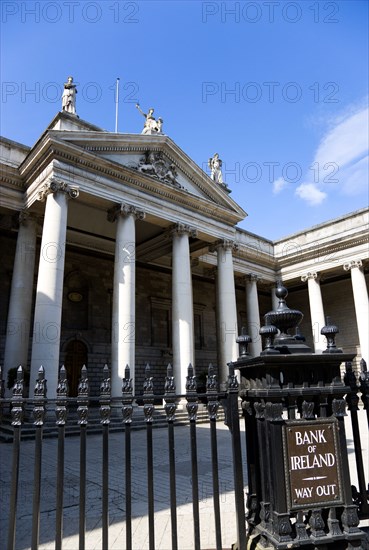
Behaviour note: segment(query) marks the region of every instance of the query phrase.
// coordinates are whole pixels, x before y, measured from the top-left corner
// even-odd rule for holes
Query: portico
[[[210,362],[217,366],[220,382],[224,382],[227,363],[237,358],[236,338],[244,324],[254,340],[249,349],[254,356],[261,352],[261,340],[258,333],[263,314],[275,307],[272,288],[280,277],[289,288],[289,302],[306,313],[300,329],[317,352],[323,349],[320,331],[328,314],[342,330],[344,341],[337,344],[367,360],[368,349],[367,304],[368,234],[368,208],[274,242],[236,227],[247,213],[232,200],[229,189],[206,174],[165,134],[117,134],[104,131],[70,113],[58,113],[33,149],[4,139],[2,143],[2,241],[9,252],[1,266],[7,327],[1,344],[6,372],[22,364],[31,368],[31,385],[42,363],[47,373],[49,395],[55,395],[58,369],[64,361],[70,377],[74,368],[68,350],[79,349],[86,361],[92,390],[98,394],[101,369],[106,362],[110,367],[114,396],[120,396],[124,367],[128,364],[137,387],[142,383],[145,364],[149,362],[154,372],[163,373],[168,363],[173,364],[178,393],[183,393],[188,363],[193,364],[198,375],[204,372]],[[345,316],[337,305],[337,295],[345,296]],[[14,226],[14,214],[19,218],[19,225]]]
[[[55,396],[58,370],[63,359],[61,352],[64,343],[74,338],[97,347],[96,339],[91,342],[92,334],[103,330],[90,325],[91,321],[81,323],[77,309],[86,308],[88,318],[92,320],[94,304],[91,300],[96,288],[90,288],[88,298],[71,289],[66,293],[65,285],[71,269],[68,260],[69,255],[102,255],[110,273],[106,278],[111,303],[108,323],[94,320],[95,325],[104,325],[103,343],[99,346],[105,361],[111,366],[113,395],[120,396],[122,376],[127,363],[135,379],[137,367],[143,372],[143,365],[137,365],[136,341],[147,350],[144,354],[150,362],[149,348],[164,344],[151,335],[150,341],[143,341],[136,323],[137,302],[136,283],[136,267],[159,270],[171,277],[171,293],[165,296],[170,310],[167,329],[170,333],[162,351],[173,364],[179,390],[184,392],[185,374],[189,363],[195,364],[194,310],[191,261],[197,258],[197,276],[201,275],[218,254],[217,262],[222,296],[217,306],[219,325],[229,327],[230,334],[220,346],[221,360],[224,369],[237,332],[236,304],[232,258],[232,248],[223,248],[217,253],[209,253],[209,247],[221,241],[228,242],[235,234],[234,225],[247,215],[230,197],[225,185],[220,186],[204,173],[166,135],[121,135],[104,132],[66,112],[57,115],[33,150],[24,156],[19,169],[25,182],[25,201],[20,194],[16,206],[44,219],[38,233],[40,240],[34,313],[34,324],[31,347],[22,354],[22,363],[27,362],[26,356],[31,350],[31,381],[36,377],[38,368],[42,364],[48,374],[48,392]],[[5,366],[6,370],[17,366],[19,359],[9,338]],[[83,263],[73,261],[72,273],[86,274]],[[69,314],[71,330],[63,323],[63,312],[73,309],[77,313]],[[155,308],[151,311],[152,323],[160,323]],[[198,330],[204,331],[204,320],[197,321]],[[11,297],[11,308],[16,308],[17,298]],[[19,231],[19,247],[24,238]],[[217,364],[217,357],[212,354],[212,361]]]

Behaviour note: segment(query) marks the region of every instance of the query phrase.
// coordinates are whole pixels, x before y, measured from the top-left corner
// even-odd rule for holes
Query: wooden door
[[[81,369],[83,365],[87,365],[87,347],[82,341],[78,340],[73,340],[68,344],[66,352],[65,365],[69,387],[69,396],[73,397],[77,396],[78,390],[78,385],[81,375]]]

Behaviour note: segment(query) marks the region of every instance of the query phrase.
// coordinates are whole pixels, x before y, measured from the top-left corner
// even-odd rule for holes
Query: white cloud
[[[323,192],[318,188],[316,184],[312,183],[303,183],[296,189],[295,193],[298,197],[306,201],[310,205],[314,206],[319,205],[324,201],[327,196],[327,193]]]
[[[348,114],[344,117],[337,118],[335,123],[321,140],[316,151],[313,161],[304,182],[296,189],[295,194],[310,205],[315,206],[321,204],[327,196],[329,191],[333,189],[346,195],[356,195],[367,192],[368,186],[368,122],[369,118],[368,107],[359,106],[354,113],[351,108],[346,109]]]
[[[319,163],[322,168],[324,164],[334,162],[341,168],[349,163],[365,154],[368,150],[368,108],[365,108],[344,120],[331,129],[325,136],[319,145],[315,157],[314,161]]]
[[[280,193],[287,185],[287,182],[281,177],[280,177],[274,181],[273,184],[273,193],[276,194]]]
[[[369,157],[368,155],[348,167],[341,174],[339,178],[342,185],[342,193],[350,196],[357,195],[363,193],[368,194],[369,164]]]

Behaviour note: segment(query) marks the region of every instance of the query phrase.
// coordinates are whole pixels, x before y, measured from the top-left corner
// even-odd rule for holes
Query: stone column
[[[32,389],[41,365],[45,368],[45,373],[47,381],[47,395],[52,398],[56,396],[59,363],[62,305],[67,220],[68,206],[68,199],[78,197],[79,192],[78,187],[70,186],[63,182],[53,179],[42,188],[39,195],[39,200],[46,200],[40,255],[37,285],[34,321],[30,387]]]
[[[247,333],[252,337],[252,341],[249,345],[249,352],[254,357],[259,356],[262,350],[261,336],[259,335],[260,323],[260,318],[257,287],[258,275],[251,273],[245,277],[246,298],[247,318],[248,322],[247,327]]]
[[[218,363],[219,377],[219,382],[222,383],[226,381],[228,377],[228,369],[227,364],[238,359],[238,347],[236,341],[238,335],[236,299],[234,276],[232,251],[234,247],[234,242],[224,239],[215,244],[215,248],[217,252],[217,266],[218,270],[217,283],[217,312],[218,334],[220,339]]]
[[[323,304],[320,285],[320,279],[316,272],[309,272],[300,277],[303,282],[308,282],[308,290],[311,319],[312,330],[314,345],[314,349],[315,353],[320,353],[324,351],[327,346],[325,337],[320,332],[325,324],[325,320]]]
[[[188,365],[191,363],[194,367],[194,342],[193,309],[192,276],[191,272],[189,242],[189,236],[196,237],[197,231],[185,224],[177,223],[172,230],[173,238],[172,271],[172,335],[173,357],[173,367],[177,393],[185,393],[185,385]]]
[[[7,325],[4,359],[4,372],[5,386],[7,379],[7,373],[10,369],[21,365],[26,368],[28,361],[28,354],[32,307],[33,290],[37,229],[37,218],[25,210],[19,214],[19,226],[13,271]]]
[[[343,265],[344,271],[351,271],[351,278],[354,300],[358,332],[361,352],[361,356],[369,365],[369,313],[368,292],[366,284],[364,272],[362,268],[363,265],[361,260],[353,260]]]
[[[145,214],[134,207],[129,205],[121,204],[110,210],[108,214],[109,221],[117,221],[114,269],[113,303],[112,312],[112,334],[111,367],[112,396],[117,397],[121,395],[122,387],[122,380],[126,366],[129,365],[132,379],[133,389],[135,378],[135,255],[136,246],[135,225],[136,219],[144,219]]]

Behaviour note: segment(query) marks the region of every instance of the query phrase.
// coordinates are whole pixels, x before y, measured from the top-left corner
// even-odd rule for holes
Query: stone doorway
[[[72,340],[68,345],[66,349],[65,363],[65,367],[67,372],[67,376],[69,387],[69,396],[73,397],[77,396],[78,390],[78,384],[80,379],[82,366],[87,364],[88,352],[87,347],[82,341],[78,340]]]

